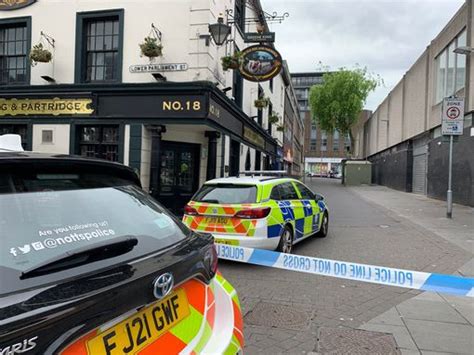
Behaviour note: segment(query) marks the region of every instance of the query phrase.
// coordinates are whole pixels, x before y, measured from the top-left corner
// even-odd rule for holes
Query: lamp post
[[[450,220],[452,217],[452,210],[453,206],[452,195],[452,176],[453,154],[453,144],[454,138],[451,133],[449,144],[449,151],[448,174],[448,179],[447,202],[447,211],[446,215]],[[469,55],[474,52],[474,50],[472,47],[462,46],[454,49],[454,53],[461,55]],[[462,115],[464,115],[464,110],[462,110]],[[442,110],[445,110],[444,106]]]
[[[231,31],[231,27],[228,25],[224,23],[224,19],[220,16],[217,23],[209,25],[209,31],[212,38],[218,47],[219,46],[220,46],[225,43],[225,42]]]

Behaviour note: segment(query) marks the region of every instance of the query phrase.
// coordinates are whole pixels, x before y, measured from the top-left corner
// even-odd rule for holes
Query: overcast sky
[[[373,110],[377,107],[421,54],[429,43],[443,28],[462,5],[465,0],[262,0],[263,7],[268,12],[276,11],[280,14],[287,12],[291,15],[281,24],[271,24],[271,29],[276,32],[276,47],[288,62],[291,72],[313,71],[317,69],[319,61],[333,69],[341,67],[352,67],[356,64],[367,67],[371,72],[378,74],[383,78],[385,87],[380,87],[368,97],[366,108]]]

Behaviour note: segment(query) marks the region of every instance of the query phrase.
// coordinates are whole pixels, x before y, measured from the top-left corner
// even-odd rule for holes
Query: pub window
[[[235,0],[235,9],[234,14],[235,12],[234,20],[235,18],[235,23],[239,29],[243,32],[245,31],[245,4],[246,0]]]
[[[242,108],[243,100],[243,89],[244,85],[242,76],[238,70],[234,70],[233,73],[233,97],[235,102],[239,108]],[[239,50],[236,46],[236,51],[240,51]]]
[[[1,124],[0,127],[0,136],[6,134],[16,134],[20,136],[21,138],[21,143],[24,150],[28,150],[27,140],[28,132],[27,125],[25,124]]]
[[[268,132],[271,136],[272,134],[272,130],[273,124],[268,120],[267,119],[268,123]],[[270,115],[273,111],[273,105],[270,103],[268,107],[268,115]]]
[[[53,130],[42,130],[42,143],[53,143]]]
[[[0,20],[0,85],[19,84],[25,84],[29,83],[30,66],[28,62],[28,55],[30,44],[30,18],[22,18],[24,19]]]
[[[81,126],[79,130],[79,153],[81,156],[97,158],[112,161],[119,161],[119,126],[103,126]]]
[[[122,73],[123,21],[123,11],[108,12],[86,13],[78,13],[78,31],[77,35],[80,41],[78,41],[79,51],[77,51],[79,57],[76,58],[76,82],[120,82]]]
[[[261,108],[259,108],[257,112],[257,120],[259,125],[262,126],[263,124],[263,109]],[[260,86],[262,85],[258,85],[258,98],[263,98],[264,96],[264,92],[262,87]]]

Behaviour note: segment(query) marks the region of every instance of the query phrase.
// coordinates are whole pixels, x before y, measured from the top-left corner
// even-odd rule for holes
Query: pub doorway
[[[187,143],[162,141],[161,151],[160,168],[160,184],[157,197],[158,201],[178,216],[183,215],[184,206],[188,203],[193,195],[197,190],[199,186],[199,169],[200,171],[199,161],[200,145]]]

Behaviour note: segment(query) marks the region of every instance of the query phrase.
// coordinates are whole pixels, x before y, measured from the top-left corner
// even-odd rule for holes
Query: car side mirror
[[[315,200],[316,202],[323,201],[324,199],[324,197],[323,196],[319,194],[315,194]]]

